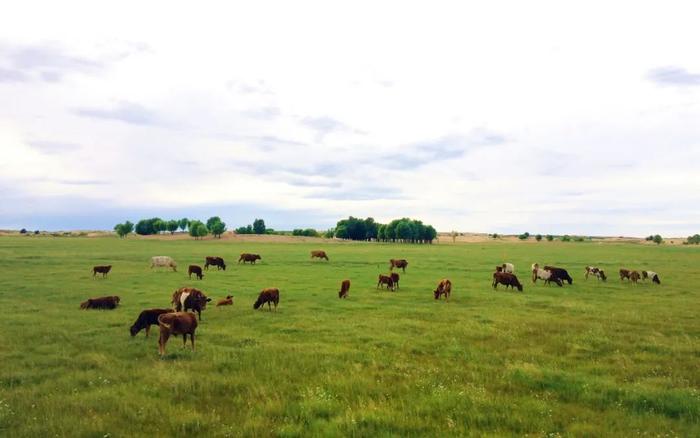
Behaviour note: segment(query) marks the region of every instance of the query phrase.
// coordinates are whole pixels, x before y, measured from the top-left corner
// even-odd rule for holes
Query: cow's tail
[[[165,314],[160,314],[162,315],[159,315],[157,320],[160,326],[161,325],[165,327],[165,328],[169,330],[171,329],[171,325],[164,322],[162,319]]]

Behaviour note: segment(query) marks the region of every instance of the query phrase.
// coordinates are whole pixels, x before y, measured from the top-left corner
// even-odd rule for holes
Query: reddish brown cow
[[[199,280],[203,279],[203,274],[202,269],[200,266],[194,265],[189,265],[188,269],[188,273],[190,280],[192,274],[195,274],[196,276]]]
[[[254,309],[258,309],[267,302],[269,311],[271,311],[271,303],[273,303],[276,311],[279,301],[279,289],[275,288],[266,288],[261,291],[253,307]]]
[[[523,287],[514,274],[502,272],[495,272],[493,275],[493,281],[492,285],[495,290],[498,284],[502,284],[506,286],[506,288],[511,287],[516,287],[519,291],[523,292]]]
[[[398,268],[402,268],[402,269],[405,274],[405,270],[408,264],[407,260],[403,259],[390,259],[390,272],[394,267]]]
[[[442,279],[439,283],[435,291],[434,292],[434,296],[437,301],[443,294],[448,302],[451,294],[451,290],[452,284],[449,279]]]
[[[625,279],[630,279],[630,277],[631,271],[623,268],[619,270],[620,280],[622,281]]]
[[[159,347],[159,353],[162,357],[165,353],[165,347],[168,340],[171,335],[183,335],[183,349],[186,345],[187,335],[190,335],[192,350],[195,351],[195,331],[198,325],[196,316],[192,313],[188,312],[177,312],[175,313],[167,313],[159,315],[157,320],[160,328]]]
[[[223,306],[232,305],[233,303],[233,296],[229,295],[224,299],[220,300],[216,305],[216,307]]]
[[[112,265],[99,265],[93,267],[93,278],[97,275],[95,274],[101,273],[103,276],[103,278],[110,272]]]
[[[347,298],[349,292],[350,286],[351,285],[350,280],[346,279],[347,280],[343,280],[341,284],[341,288],[339,292],[339,298]]]
[[[186,311],[190,309],[197,312],[200,320],[202,319],[201,315],[201,311],[205,309],[207,302],[212,301],[203,292],[197,289],[188,287],[182,287],[173,293],[171,302],[174,306],[177,312]]]
[[[261,260],[261,256],[257,254],[242,253],[238,261],[239,264],[242,260],[245,265],[246,262],[250,262],[251,264],[255,264],[257,260]]]
[[[392,277],[387,275],[379,274],[378,278],[377,289],[378,289],[384,285],[386,285],[388,291],[389,290],[395,291],[394,284]]]
[[[316,251],[311,251],[311,259],[316,258],[323,258],[328,261],[329,259],[325,251],[319,250],[314,250]]]
[[[115,309],[118,305],[121,299],[117,296],[104,296],[106,297],[91,298],[80,304],[80,309]]]
[[[158,318],[161,314],[174,312],[174,310],[169,308],[156,308],[144,310],[140,313],[137,319],[134,323],[130,328],[130,332],[132,337],[137,335],[140,330],[145,329],[146,338],[147,336],[148,338],[151,325],[158,325]]]
[[[632,271],[629,275],[629,279],[635,284],[640,280],[641,276],[638,271]]]
[[[399,285],[400,277],[398,273],[393,273],[393,271],[390,275],[394,284],[395,289],[399,289]]]

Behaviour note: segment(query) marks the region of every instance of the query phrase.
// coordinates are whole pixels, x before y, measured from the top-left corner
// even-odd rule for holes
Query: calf
[[[350,280],[346,279],[347,280],[343,280],[341,284],[341,288],[339,292],[339,298],[347,298],[347,297],[349,293],[350,285],[351,285]]]
[[[391,290],[394,291],[394,283],[392,278],[393,277],[381,274],[378,277],[377,289],[386,284],[387,290]]]
[[[159,345],[159,353],[162,357],[165,353],[165,347],[168,340],[171,335],[183,335],[183,349],[186,345],[187,335],[190,335],[192,350],[195,351],[195,331],[198,324],[197,319],[193,313],[187,312],[177,312],[175,313],[167,313],[159,315],[157,319],[160,330]]]
[[[130,328],[130,332],[132,337],[136,336],[141,329],[145,329],[146,338],[147,336],[148,338],[151,325],[158,325],[158,318],[161,314],[174,312],[173,309],[156,308],[144,310],[140,313],[137,319],[134,323]]]
[[[395,289],[399,289],[399,285],[400,277],[398,273],[392,273],[394,272],[390,273],[391,278],[394,284]]]
[[[226,265],[223,258],[219,257],[206,256],[205,261],[204,269],[207,270],[209,266],[216,266],[218,270],[222,270],[220,269],[226,270]]]
[[[403,259],[390,259],[390,272],[394,267],[403,269],[404,274],[406,268],[408,264],[407,260]]]
[[[253,307],[254,309],[258,309],[267,302],[269,311],[271,311],[271,303],[274,303],[275,311],[276,311],[279,301],[279,289],[275,288],[266,288],[261,291]]]
[[[449,279],[442,279],[438,284],[437,288],[434,291],[434,297],[437,301],[441,295],[445,296],[446,301],[449,301],[449,296],[450,298],[452,284]]]
[[[216,307],[223,306],[232,305],[233,303],[233,296],[229,295],[224,299],[220,300],[216,305]]]
[[[202,269],[200,266],[194,265],[189,265],[188,270],[188,274],[190,279],[191,279],[191,275],[194,273],[199,280],[203,279],[203,274]]]
[[[561,279],[557,277],[552,275],[552,272],[544,269],[537,268],[533,270],[533,274],[532,279],[533,283],[536,283],[536,280],[539,279],[544,280],[545,285],[549,285],[548,284],[553,281],[561,288],[563,284]]]
[[[251,264],[255,264],[256,260],[261,260],[261,256],[257,254],[242,253],[238,261],[239,264],[242,260],[245,265],[246,262],[250,262]]]
[[[549,271],[552,272],[552,277],[554,278],[558,278],[563,281],[567,281],[570,286],[573,282],[572,278],[565,269],[551,266],[545,266],[544,269]]]
[[[329,259],[325,251],[319,250],[313,250],[315,251],[311,251],[311,259],[318,258],[322,258],[328,261]]]
[[[603,270],[593,266],[586,266],[586,267],[585,277],[586,281],[589,275],[593,275],[600,280],[606,281],[608,279],[607,278]]]
[[[93,267],[93,278],[99,273],[103,275],[103,278],[110,272],[112,265],[99,265]]]
[[[642,279],[645,280],[649,277],[651,279],[653,283],[660,284],[660,279],[657,273],[656,273],[652,271],[642,271]]]
[[[177,263],[171,257],[167,256],[155,256],[151,258],[151,270],[155,267],[167,267],[171,268],[175,273],[177,269]]]
[[[212,301],[203,292],[197,289],[188,287],[184,287],[177,290],[173,293],[171,302],[174,306],[177,312],[186,311],[190,309],[197,312],[200,321],[202,319],[201,315],[201,311],[205,309],[207,302]]]
[[[104,296],[106,297],[90,298],[84,302],[80,304],[80,309],[115,309],[120,302],[120,298],[117,296]]]
[[[523,291],[523,287],[514,274],[502,272],[497,272],[493,274],[493,281],[492,285],[494,289],[497,289],[497,286],[499,283],[505,285],[507,289],[509,286],[517,288],[521,292]]]

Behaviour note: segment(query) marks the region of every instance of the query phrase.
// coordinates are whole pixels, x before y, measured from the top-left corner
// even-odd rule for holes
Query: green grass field
[[[601,243],[501,243],[438,245],[257,243],[241,244],[228,241],[154,240],[94,238],[2,237],[0,241],[0,308],[2,312],[0,355],[0,436],[238,436],[354,435],[361,436],[529,435],[534,436],[700,436],[700,253],[693,247]],[[197,352],[182,348],[181,339],[171,339],[165,359],[157,355],[157,326],[148,337],[130,337],[128,329],[142,309],[168,306],[173,290],[186,284],[199,287],[215,300],[234,294],[234,307],[207,307],[197,333]],[[575,284],[561,288],[530,283],[527,270],[533,261],[567,267]],[[512,261],[525,288],[524,293],[491,289],[491,274],[497,262]],[[410,262],[397,293],[375,291],[377,273],[388,272],[388,258],[406,258]],[[230,267],[224,272],[210,271],[202,281],[188,280],[185,269],[190,262],[202,265],[206,255],[224,256]],[[662,285],[620,283],[615,274],[620,267],[655,270],[661,275]],[[272,285],[281,289],[281,302],[277,313],[251,309],[259,290]],[[77,306],[89,296],[121,295],[122,305],[115,311],[80,311]],[[168,254],[179,262],[179,272],[149,270],[149,257]],[[434,301],[431,291],[443,276],[453,280],[452,302]],[[583,281],[583,266],[593,263],[608,270],[609,282]],[[240,252],[259,252],[263,258],[259,265],[235,265]],[[104,280],[90,277],[93,264],[114,264],[112,273]],[[349,300],[338,300],[339,283],[344,277],[352,280]],[[311,249],[326,249],[331,262],[309,260]]]

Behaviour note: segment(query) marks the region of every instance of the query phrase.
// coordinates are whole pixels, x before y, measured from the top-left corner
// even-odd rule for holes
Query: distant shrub
[[[254,232],[252,226],[253,225],[248,224],[250,225],[240,227],[235,229],[236,234],[254,234]]]
[[[529,232],[525,232],[525,233],[519,235],[518,238],[521,240],[527,240],[530,236]]]
[[[652,241],[658,245],[662,243],[663,241],[663,237],[657,234],[652,237]]]
[[[584,237],[578,236],[579,237],[575,237],[574,241],[579,242],[583,242],[585,240]]]
[[[535,237],[536,241],[539,241],[537,242],[541,241],[543,236],[541,234],[537,234]]]
[[[333,238],[335,231],[333,228],[331,228],[325,231],[324,236],[326,238]]]
[[[550,234],[546,235],[546,240],[551,242],[552,241],[554,240],[554,236]]]
[[[20,231],[20,234],[27,234],[27,230],[24,228],[23,227]]]
[[[492,236],[493,239],[496,239],[500,237],[499,234],[495,233],[493,233]]]
[[[561,241],[564,242],[570,242],[571,240],[570,236],[569,235],[565,235],[561,237]]]
[[[39,235],[40,233],[40,231],[39,230],[35,230],[34,233],[35,235]]]
[[[700,244],[700,234],[696,234],[692,236],[690,236],[688,237],[686,243],[687,244],[693,244],[697,245]]]

